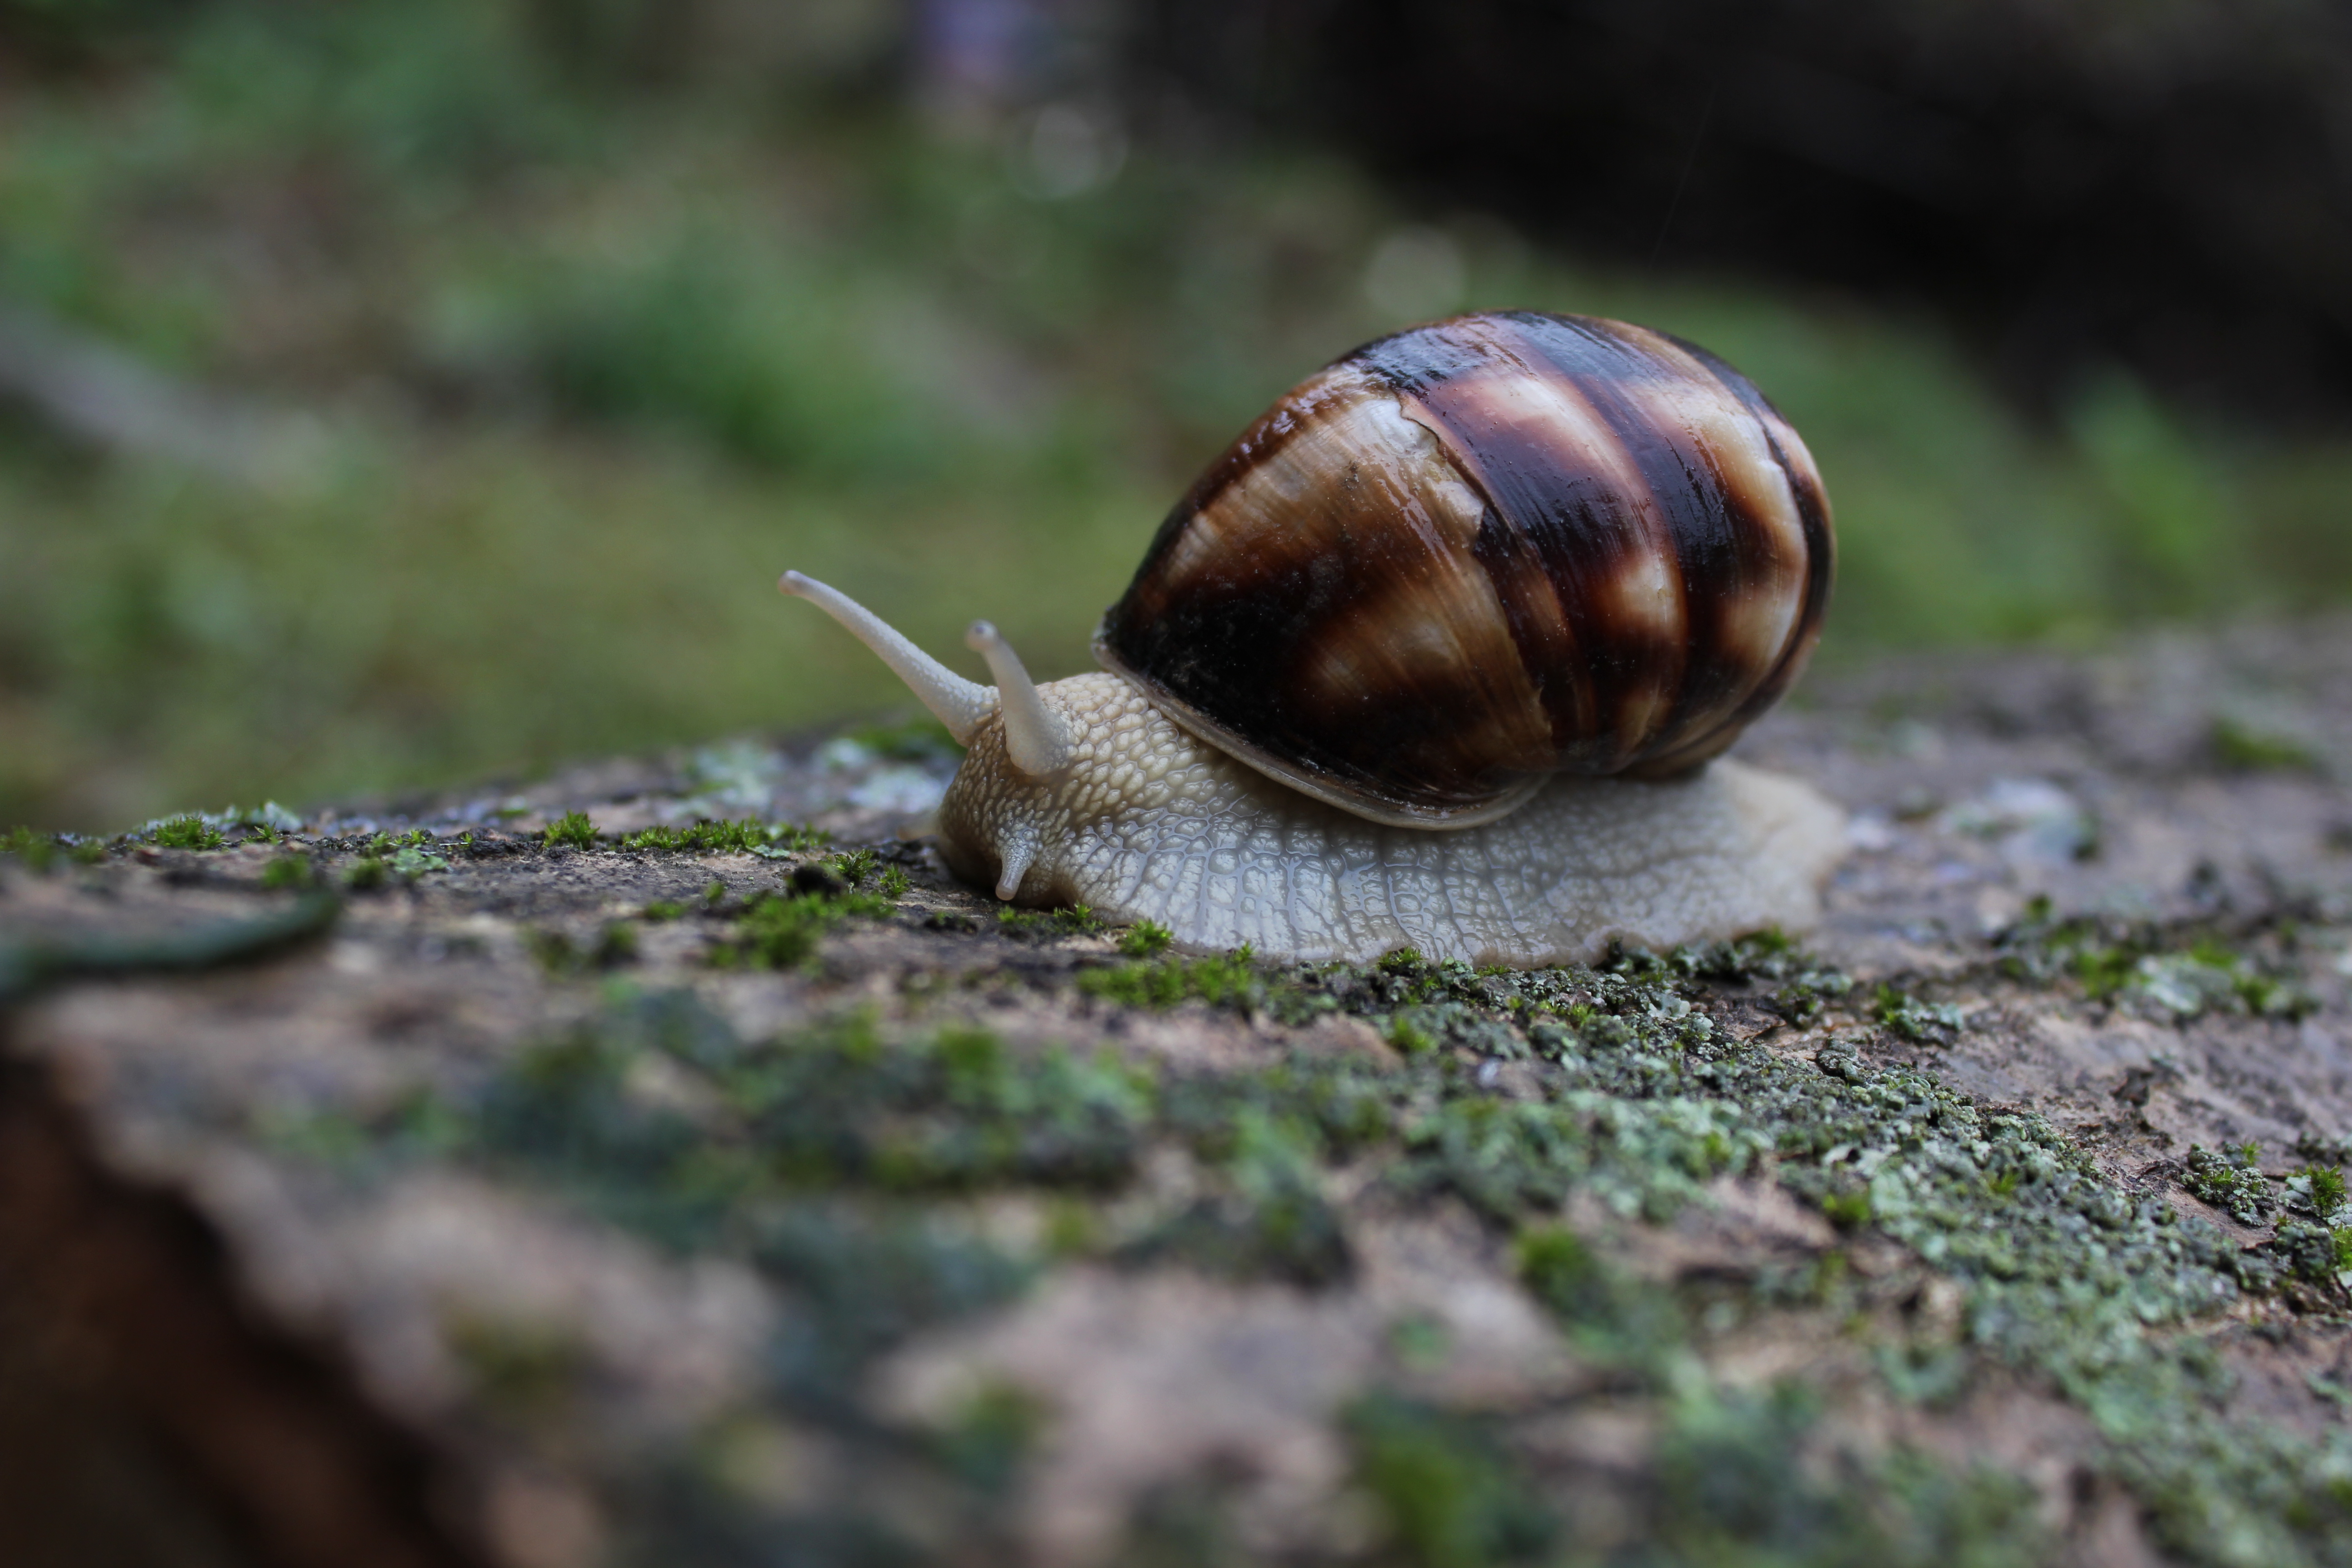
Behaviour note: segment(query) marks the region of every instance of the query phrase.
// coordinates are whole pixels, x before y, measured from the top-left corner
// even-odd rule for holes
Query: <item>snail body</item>
[[[793,573],[781,585],[816,602],[882,656],[969,751],[937,815],[940,847],[951,870],[1021,904],[1087,903],[1109,919],[1154,920],[1195,950],[1249,945],[1269,957],[1367,960],[1403,945],[1433,957],[1525,965],[1591,959],[1615,939],[1663,946],[1817,917],[1817,887],[1843,849],[1843,816],[1805,784],[1714,758],[1795,679],[1819,634],[1833,552],[1821,482],[1797,435],[1738,374],[1685,343],[1623,323],[1514,312],[1436,322],[1360,348],[1286,395],[1206,472],[1171,515],[1094,641],[1104,672],[1036,686],[993,627],[976,622],[967,639],[997,678],[990,689],[957,678],[845,596]]]

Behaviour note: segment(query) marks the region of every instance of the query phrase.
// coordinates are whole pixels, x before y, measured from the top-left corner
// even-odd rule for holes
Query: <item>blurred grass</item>
[[[1747,371],[1802,429],[1827,475],[1842,530],[1842,583],[1824,658],[1857,658],[1887,645],[2095,636],[2147,618],[2278,613],[2340,601],[2352,584],[2352,446],[2190,427],[2120,376],[2084,388],[2054,430],[2029,430],[1969,372],[1959,345],[1931,326],[1738,281],[1645,279],[1562,263],[1476,217],[1418,224],[1349,170],[1295,149],[1139,150],[1107,181],[1045,199],[1016,123],[1004,137],[947,136],[888,98],[784,67],[721,74],[683,60],[649,83],[609,69],[629,48],[546,22],[627,8],[368,0],[320,8],[228,0],[167,15],[125,3],[80,9],[46,68],[0,90],[0,297],[122,345],[171,374],[320,422],[321,458],[258,487],[125,454],[72,450],[26,419],[0,426],[0,818],[91,829],[222,800],[391,789],[889,707],[904,700],[877,664],[772,583],[789,565],[835,581],[945,655],[973,615],[994,617],[1045,675],[1085,668],[1085,638],[1190,475],[1284,386],[1360,340],[1462,307],[1533,306],[1643,320],[1706,343]]]

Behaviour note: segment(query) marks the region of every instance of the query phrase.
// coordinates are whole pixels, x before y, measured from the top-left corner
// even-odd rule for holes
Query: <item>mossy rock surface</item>
[[[1297,966],[1180,952],[1076,911],[1008,920],[889,829],[936,791],[952,759],[908,729],[584,768],[534,786],[312,814],[225,812],[83,846],[18,835],[0,868],[0,1521],[24,1520],[10,1563],[2352,1563],[2352,629],[2336,626],[1883,668],[1769,720],[1741,754],[1810,778],[1855,812],[1854,844],[1821,931],[1528,974],[1421,963]]]

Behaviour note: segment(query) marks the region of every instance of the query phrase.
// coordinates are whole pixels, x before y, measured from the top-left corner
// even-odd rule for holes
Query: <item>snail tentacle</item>
[[[1014,900],[1030,868],[1036,861],[1041,845],[1034,824],[1024,822],[1012,826],[994,846],[1001,868],[993,890],[999,900],[1009,901]]]
[[[967,631],[966,645],[983,657],[996,680],[1008,757],[1014,768],[1033,778],[1049,777],[1067,767],[1074,753],[1074,742],[1066,723],[1046,705],[1018,656],[992,622],[976,619]]]
[[[913,694],[949,731],[958,744],[967,746],[982,722],[997,707],[997,692],[953,673],[873,613],[836,589],[795,571],[787,571],[779,581],[779,592],[813,602],[872,650],[906,684]]]

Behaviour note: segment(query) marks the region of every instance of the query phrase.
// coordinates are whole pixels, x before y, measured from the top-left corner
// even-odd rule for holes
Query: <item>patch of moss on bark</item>
[[[743,1041],[683,994],[629,1002],[589,1029],[527,1054],[467,1100],[432,1112],[457,1157],[551,1191],[673,1251],[737,1257],[818,1306],[776,1387],[787,1408],[815,1409],[913,1329],[1003,1302],[1069,1248],[1133,1268],[1176,1261],[1222,1276],[1327,1287],[1349,1274],[1347,1226],[1331,1205],[1335,1173],[1357,1162],[1399,1203],[1451,1194],[1517,1243],[1524,1278],[1586,1350],[1605,1352],[1670,1411],[1654,1456],[1656,1562],[1923,1561],[1916,1545],[1960,1531],[1976,1562],[2030,1561],[2041,1548],[2015,1488],[1898,1452],[1828,1482],[1789,1471],[1795,1395],[1736,1396],[1677,1372],[1707,1331],[1676,1300],[1615,1279],[1559,1217],[1579,1198],[1638,1222],[1667,1221],[1726,1176],[1768,1179],[1840,1224],[1896,1241],[1961,1289],[1958,1334],[1885,1342],[1877,1364],[1898,1401],[1947,1400],[1982,1369],[2003,1364],[2083,1410],[2100,1436],[2091,1464],[2132,1489],[2166,1547],[2194,1563],[2352,1563],[2352,1448],[2234,1420],[2209,1331],[2228,1310],[2291,1282],[2338,1306],[2336,1237],[2307,1225],[2249,1251],[2152,1194],[2126,1190],[2041,1116],[1982,1106],[1912,1067],[1873,1065],[1852,1032],[1819,1038],[1808,1055],[1733,1038],[1707,1012],[1727,987],[1776,1000],[1801,987],[1801,1017],[1851,989],[1780,942],[1573,968],[1491,974],[1397,954],[1377,965],[1258,966],[1245,956],[1139,962],[1082,973],[1080,988],[1122,1004],[1191,997],[1288,1019],[1337,1010],[1419,1033],[1424,1047],[1399,1066],[1307,1054],[1238,1071],[1149,1069],[1107,1053],[1019,1050],[967,1026],[896,1037],[856,1015],[769,1040]],[[1549,1539],[1478,1445],[1428,1436],[1453,1420],[1375,1400],[1353,1418],[1360,1463],[1406,1557],[1426,1563],[1507,1561]],[[1008,1249],[929,1199],[1014,1190],[1057,1192],[1095,1208],[1045,1252]],[[1153,1150],[1175,1150],[1202,1174],[1189,1200],[1154,1211],[1134,1198]],[[1834,1269],[1787,1283],[1793,1297],[1835,1298]],[[654,1061],[692,1091],[647,1097],[640,1080]]]

